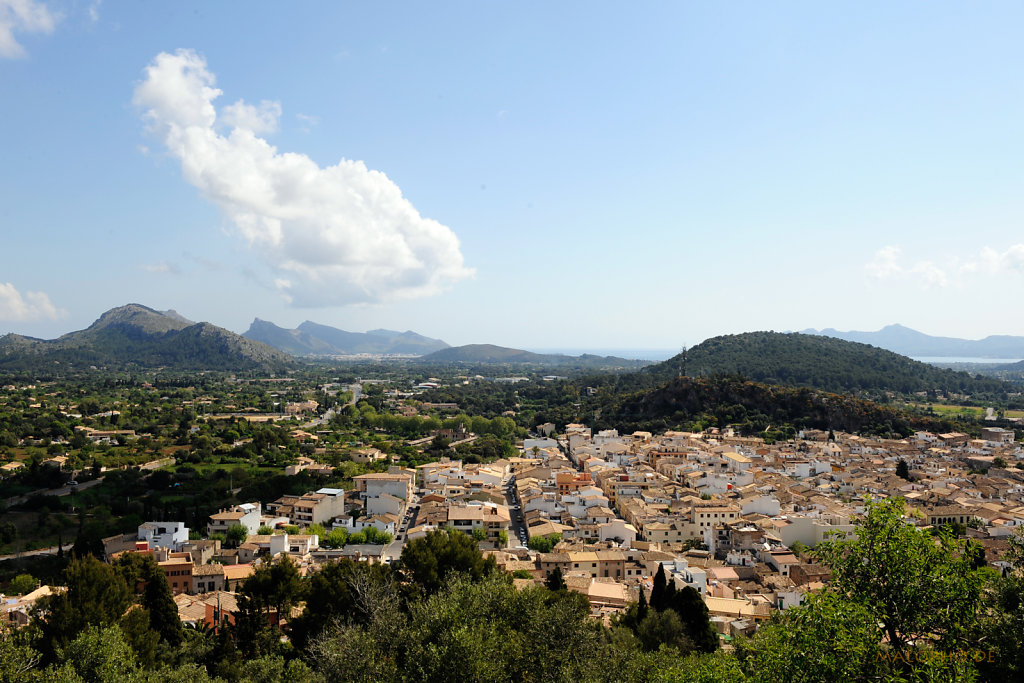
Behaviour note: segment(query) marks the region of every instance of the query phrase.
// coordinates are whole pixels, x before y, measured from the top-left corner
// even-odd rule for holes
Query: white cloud
[[[319,124],[320,121],[318,116],[310,115],[299,113],[295,116],[301,124],[299,128],[300,132],[309,133],[313,127]]]
[[[102,0],[95,0],[88,8],[88,13],[91,21],[96,22],[99,20],[99,8],[102,3]]]
[[[145,80],[137,86],[134,97],[152,131],[181,163],[184,178],[210,200],[218,204],[247,243],[259,251],[276,274],[275,285],[287,300],[299,306],[321,306],[409,299],[432,295],[473,274],[464,264],[457,237],[451,229],[434,220],[423,217],[384,173],[367,169],[363,162],[343,159],[336,165],[322,168],[304,154],[280,152],[257,134],[249,117],[247,127],[237,125],[239,111],[273,113],[275,124],[280,110],[235,103],[222,112],[220,121],[233,126],[228,135],[218,133],[218,114],[213,102],[221,93],[203,58],[190,50],[180,50],[174,54],[160,53],[145,70]]]
[[[23,295],[16,289],[12,283],[0,283],[0,320],[7,321],[27,321],[45,319],[56,319],[63,316],[65,312],[56,308],[45,293],[28,291]]]
[[[876,252],[873,259],[865,265],[865,270],[871,278],[882,281],[889,280],[909,281],[917,284],[924,289],[948,286],[949,280],[946,271],[930,261],[924,260],[908,265],[903,265],[903,255],[900,247],[892,245],[887,245]]]
[[[923,288],[928,289],[932,287],[945,287],[949,282],[945,271],[929,261],[922,261],[912,266],[908,272],[911,277],[921,284]]]
[[[1024,273],[1024,243],[1018,243],[1011,246],[1001,252],[990,247],[986,247],[982,249],[977,261],[969,263],[964,267],[973,272],[980,271],[995,274],[1013,272]]]
[[[152,264],[143,264],[139,267],[146,272],[160,274],[176,274],[180,273],[180,269],[176,265],[166,261],[162,261]]]
[[[865,267],[869,275],[877,279],[887,279],[893,277],[902,273],[902,269],[898,263],[901,253],[901,249],[896,246],[889,245],[884,247],[877,251],[872,261],[868,263]]]
[[[273,101],[263,100],[258,107],[247,104],[240,100],[234,104],[226,107],[221,111],[221,121],[234,128],[244,129],[258,135],[276,132],[278,127],[278,123],[282,110],[280,103]]]
[[[0,0],[0,58],[20,58],[26,56],[24,48],[15,37],[15,33],[52,33],[58,18],[46,5],[36,0]]]

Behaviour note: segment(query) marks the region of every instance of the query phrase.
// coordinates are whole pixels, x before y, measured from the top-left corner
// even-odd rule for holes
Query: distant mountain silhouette
[[[427,363],[494,364],[529,364],[549,366],[573,366],[597,368],[638,368],[648,364],[648,361],[611,357],[605,357],[588,354],[577,356],[561,354],[540,354],[524,350],[488,344],[471,344],[462,346],[447,348],[422,357],[420,361]]]
[[[1024,358],[1024,336],[991,335],[979,340],[971,340],[947,337],[938,337],[925,334],[899,324],[891,324],[875,332],[850,331],[843,332],[830,328],[819,330],[809,329],[802,332],[806,334],[819,335],[872,345],[904,355],[915,357],[968,357],[991,358]]]
[[[217,370],[228,371],[281,369],[291,365],[292,359],[278,350],[209,323],[193,323],[174,311],[161,312],[136,303],[108,310],[87,329],[66,334],[55,340],[42,340],[11,334],[0,337],[0,369],[12,370],[55,369],[86,369],[92,366],[109,369],[164,368],[179,370]]]
[[[366,353],[377,354],[421,355],[448,348],[448,344],[441,340],[429,338],[411,331],[402,332],[380,329],[364,333],[351,332],[309,321],[304,322],[296,329],[287,329],[257,318],[242,336],[262,342],[293,355],[310,356],[345,355]]]

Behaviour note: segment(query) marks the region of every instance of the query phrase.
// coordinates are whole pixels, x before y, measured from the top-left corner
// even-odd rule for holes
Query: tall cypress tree
[[[653,580],[653,585],[650,600],[650,607],[659,612],[665,609],[666,604],[667,580],[663,564],[659,563],[659,567]]]
[[[686,586],[681,590],[677,591],[672,595],[668,607],[677,613],[682,621],[685,632],[698,651],[707,653],[715,651],[719,645],[717,631],[711,623],[708,609],[699,592],[690,586]]]
[[[897,462],[896,473],[897,476],[909,481],[911,477],[910,476],[909,468],[908,463],[902,458]]]
[[[561,569],[557,566],[545,580],[545,586],[552,591],[556,591],[565,590],[567,587]]]
[[[182,639],[181,623],[176,604],[164,573],[159,567],[155,567],[150,576],[145,588],[143,596],[143,604],[149,610],[151,627],[159,633],[162,640],[171,645],[178,645]]]

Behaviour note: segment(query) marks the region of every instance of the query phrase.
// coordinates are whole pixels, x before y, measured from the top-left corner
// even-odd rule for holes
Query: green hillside
[[[752,332],[713,338],[647,370],[657,377],[735,375],[765,383],[812,387],[837,392],[894,392],[906,394],[925,391],[973,395],[1000,395],[1008,390],[1008,385],[997,380],[939,368],[873,346],[827,337],[795,333]]]
[[[63,373],[89,369],[93,367],[114,370],[137,368],[166,368],[178,370],[209,370],[234,371],[283,369],[293,363],[290,357],[265,344],[251,340],[209,323],[191,323],[174,312],[167,314],[136,304],[131,304],[107,311],[87,329],[70,333],[54,340],[39,340],[11,334],[0,338],[0,371]]]
[[[607,392],[597,397],[592,405],[599,417],[594,425],[598,428],[616,428],[626,433],[637,430],[658,431],[669,429],[700,429],[733,425],[744,435],[787,437],[792,435],[792,429],[809,428],[901,437],[920,429],[950,432],[954,426],[951,421],[913,415],[901,410],[844,394],[836,394],[815,389],[771,385],[724,376],[706,378],[676,378],[657,388],[628,393]]]

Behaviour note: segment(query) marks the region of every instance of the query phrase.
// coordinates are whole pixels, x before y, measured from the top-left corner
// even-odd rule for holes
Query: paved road
[[[77,485],[77,487],[67,485],[63,487],[54,489],[41,489],[17,496],[6,499],[4,502],[7,507],[11,507],[16,505],[20,505],[33,496],[38,495],[42,495],[65,496],[71,494],[73,490],[78,491],[84,490],[98,485],[103,482],[105,477],[101,476],[93,480],[87,481]],[[152,471],[167,466],[175,464],[175,458],[170,457],[150,461],[139,466],[141,470]]]
[[[37,495],[43,495],[62,496],[69,495],[74,490],[78,491],[83,490],[99,485],[105,478],[101,476],[96,479],[81,483],[78,487],[66,486],[56,489],[42,489],[6,499],[5,503],[8,508],[16,505],[20,505],[30,498]]]
[[[170,466],[176,464],[176,459],[172,457],[168,457],[147,462],[140,466],[140,469],[152,471],[165,466]]]
[[[526,527],[519,501],[516,498],[515,478],[513,477],[505,486],[504,492],[507,504],[509,508],[511,523],[511,535],[515,538],[509,538],[513,545],[527,545],[528,536],[525,535]]]
[[[13,554],[4,555],[0,555],[0,561],[18,558],[23,558],[33,556],[48,554],[56,554],[58,549],[57,545],[53,547],[29,551],[25,551]],[[74,547],[74,543],[68,543],[63,546],[64,551],[68,552]]]

